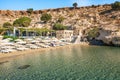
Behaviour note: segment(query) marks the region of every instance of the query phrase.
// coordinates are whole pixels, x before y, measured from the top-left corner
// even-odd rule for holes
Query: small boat
[[[29,65],[24,65],[17,68],[20,69],[26,69],[31,66]]]

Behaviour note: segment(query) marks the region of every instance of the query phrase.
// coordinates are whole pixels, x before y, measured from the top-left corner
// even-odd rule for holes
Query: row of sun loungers
[[[0,49],[0,53],[8,53],[18,51],[23,51],[31,49],[47,48],[51,47],[60,46],[68,45],[71,43],[65,42],[61,42],[58,40],[56,41],[48,39],[50,40],[43,40],[40,38],[41,39],[34,40],[30,39],[32,40],[29,39],[28,41],[26,40],[24,41],[20,39],[18,40],[15,41],[17,42],[9,42],[9,40],[5,40],[7,41],[3,40],[4,41],[6,42],[1,42]]]

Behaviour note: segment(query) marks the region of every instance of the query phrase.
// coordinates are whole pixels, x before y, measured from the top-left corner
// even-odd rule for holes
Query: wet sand
[[[35,53],[33,54],[37,53],[49,50],[56,50],[62,48],[67,48],[65,49],[70,48],[76,46],[88,46],[88,44],[70,44],[72,45],[68,45],[56,47],[43,48],[35,49],[31,49],[23,51],[17,51],[10,53],[0,53],[0,62],[6,61],[12,58],[16,58],[16,57],[28,54],[30,54]]]

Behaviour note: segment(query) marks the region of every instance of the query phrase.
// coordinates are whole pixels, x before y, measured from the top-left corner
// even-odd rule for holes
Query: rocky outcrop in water
[[[103,26],[101,27],[97,27],[98,29],[98,33],[99,35],[94,38],[93,37],[90,41],[89,39],[90,44],[92,41],[92,44],[97,45],[101,44],[102,45],[107,45],[116,46],[120,46],[120,33],[119,26],[111,25],[104,25],[104,28]],[[88,31],[89,30],[86,30],[86,34]],[[88,34],[87,37],[89,37]],[[85,33],[84,35],[86,35]]]
[[[31,66],[29,65],[24,65],[17,68],[20,69],[26,69]]]

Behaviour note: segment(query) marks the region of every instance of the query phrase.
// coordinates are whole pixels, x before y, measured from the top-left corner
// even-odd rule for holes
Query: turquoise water
[[[32,54],[29,54],[17,57],[13,59],[10,59],[9,62],[5,63],[0,65],[0,80],[120,80],[120,48],[112,47],[103,47],[90,46],[92,47],[86,46],[75,46],[77,47],[72,47],[64,48],[57,50],[49,50],[44,52],[40,52],[36,54],[36,52]],[[18,69],[19,66],[23,66],[21,65],[32,65],[26,69]]]

